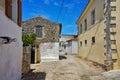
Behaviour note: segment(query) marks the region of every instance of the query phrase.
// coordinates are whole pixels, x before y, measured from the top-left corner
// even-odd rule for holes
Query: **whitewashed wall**
[[[67,46],[66,47],[66,52],[68,55],[72,53],[72,42],[68,42]]]
[[[40,46],[40,57],[41,61],[50,60],[59,60],[59,43],[41,43]]]
[[[18,39],[17,40],[16,42],[12,42],[11,44],[0,44],[0,80],[20,80],[21,76],[21,72],[22,58],[22,40],[21,42],[22,31],[21,27],[17,26],[17,24],[16,24],[10,20],[5,16],[3,11],[0,10],[0,36],[6,36],[14,38]]]
[[[72,41],[68,42],[68,44],[66,48],[66,51],[68,55],[72,55],[70,54],[74,55],[75,53],[75,56],[78,52],[77,53],[78,49],[78,42],[76,41]]]
[[[69,40],[75,36],[73,35],[61,35],[60,42],[61,43],[60,48],[60,55],[62,55],[66,54],[68,50],[67,51],[67,46],[65,50],[64,47],[61,45],[67,45],[68,44],[67,40]]]
[[[72,54],[77,54],[78,52],[78,41],[72,41]]]

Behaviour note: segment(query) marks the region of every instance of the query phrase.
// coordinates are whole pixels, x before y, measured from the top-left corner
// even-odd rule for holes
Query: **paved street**
[[[85,60],[78,58],[80,57],[74,56],[67,56],[66,58],[68,59],[63,59],[59,61],[49,62],[51,61],[47,62],[49,61],[38,63],[40,64],[32,64],[31,67],[32,71],[23,78],[23,80],[108,80],[104,78],[106,77],[104,77],[100,74],[105,71],[101,69],[101,67],[96,64],[89,61],[85,61]]]

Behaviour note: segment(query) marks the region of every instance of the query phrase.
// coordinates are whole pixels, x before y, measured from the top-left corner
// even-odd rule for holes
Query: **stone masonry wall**
[[[43,27],[43,32],[42,30],[43,36],[43,37],[36,40],[38,41],[35,41],[39,43],[50,42],[58,42],[59,40],[59,36],[61,28],[61,24],[60,24],[53,22],[50,21],[41,17],[37,17],[30,19],[26,21],[23,21],[22,25],[23,31],[24,29],[23,33],[36,33],[35,30],[36,26],[40,25],[41,26]]]
[[[33,18],[22,22],[23,34],[28,33],[29,34],[36,33],[36,26],[42,26],[42,37],[38,38],[37,36],[37,38],[34,44],[35,44],[35,50],[36,48],[35,55],[35,63],[38,62],[40,62],[41,59],[40,58],[41,54],[39,50],[40,50],[40,45],[39,47],[40,43],[45,43],[50,42],[54,43],[55,42],[59,42],[59,35],[61,31],[61,26],[62,28],[61,24],[53,22],[51,22],[51,21],[46,19],[39,16],[34,18]]]
[[[30,71],[30,67],[31,55],[31,47],[29,46],[27,47],[23,47],[23,53],[22,66],[22,73],[23,75]]]

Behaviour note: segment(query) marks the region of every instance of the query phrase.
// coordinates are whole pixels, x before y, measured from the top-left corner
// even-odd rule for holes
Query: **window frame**
[[[85,19],[84,22],[84,26],[85,26],[84,30],[87,31],[87,19]]]
[[[39,25],[38,25],[36,26],[35,27],[35,32],[37,36],[37,37],[38,38],[43,38],[43,26]],[[39,30],[42,31],[38,33],[41,33],[41,36],[38,36],[40,34],[37,33],[37,29],[39,29],[38,32]]]
[[[91,25],[95,24],[95,10],[94,8],[91,12]]]
[[[87,40],[85,40],[85,47],[87,44]]]
[[[95,41],[95,37],[92,37],[92,44],[95,44],[96,40]]]
[[[80,45],[82,48],[82,41],[80,41]]]
[[[82,34],[82,24],[80,24],[80,34]]]

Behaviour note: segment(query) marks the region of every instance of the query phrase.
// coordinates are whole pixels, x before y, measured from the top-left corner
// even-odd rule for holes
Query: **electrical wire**
[[[59,11],[58,16],[56,22],[58,22],[59,18],[63,8],[64,4],[64,0],[62,0],[61,6]]]

